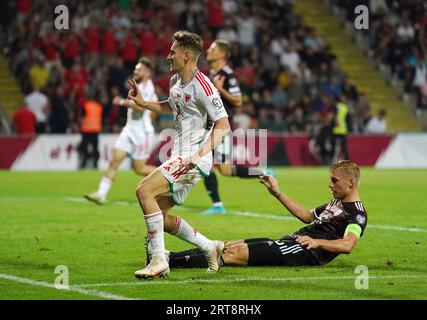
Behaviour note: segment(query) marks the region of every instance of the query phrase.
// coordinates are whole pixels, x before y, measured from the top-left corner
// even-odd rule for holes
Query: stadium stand
[[[344,26],[348,34],[352,36],[371,60],[371,64],[375,65],[388,86],[392,88],[392,93],[387,93],[381,88],[378,93],[379,100],[371,100],[372,109],[376,112],[382,108],[387,109],[389,122],[393,131],[419,131],[421,123],[426,131],[427,127],[426,82],[427,58],[426,52],[427,38],[427,3],[421,0],[407,1],[374,0],[366,1],[331,0],[324,0]],[[368,5],[370,14],[369,21],[369,29],[361,32],[355,32],[353,21],[355,17],[354,10],[355,6],[361,4]]]
[[[392,131],[420,130],[420,126],[406,110],[399,99],[391,94],[393,90],[380,79],[378,73],[339,26],[337,20],[324,12],[328,9],[315,1],[257,1],[217,0],[193,1],[186,0],[168,1],[63,1],[70,11],[70,30],[57,30],[53,28],[55,1],[38,1],[20,0],[2,2],[2,30],[0,39],[3,49],[0,59],[0,99],[9,117],[20,106],[22,98],[38,87],[57,105],[62,103],[67,112],[67,132],[78,132],[77,113],[84,103],[87,90],[94,91],[104,109],[104,132],[118,132],[125,119],[127,111],[111,104],[112,97],[117,94],[126,95],[125,79],[129,76],[138,57],[144,55],[152,57],[157,63],[155,82],[160,98],[166,97],[168,92],[168,67],[166,59],[172,34],[179,29],[187,29],[201,34],[207,48],[217,36],[232,42],[233,54],[231,62],[240,81],[244,97],[244,105],[238,118],[244,127],[267,128],[274,132],[312,134],[318,131],[340,97],[344,95],[353,116],[349,132],[362,133],[369,117],[381,107],[386,107]],[[167,126],[170,118],[158,117],[158,126]],[[203,72],[208,70],[207,62],[203,58],[200,65]],[[48,125],[47,132],[52,132],[52,127]],[[316,18],[310,18],[309,14],[315,14]],[[51,107],[49,117],[54,113]]]

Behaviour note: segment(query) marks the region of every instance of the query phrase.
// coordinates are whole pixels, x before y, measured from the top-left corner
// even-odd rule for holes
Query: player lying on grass
[[[269,192],[281,202],[286,209],[303,222],[310,224],[293,233],[276,240],[264,238],[230,241],[226,243],[226,247],[221,257],[221,265],[248,266],[313,266],[324,265],[328,263],[341,253],[350,254],[355,247],[367,224],[367,214],[359,197],[358,190],[360,175],[360,170],[358,166],[349,160],[342,160],[335,163],[330,169],[330,182],[329,187],[332,191],[334,197],[330,202],[311,210],[291,199],[281,191],[275,178],[265,175],[260,177],[260,182],[265,185]],[[169,267],[174,268],[191,268],[206,267],[207,263],[202,252],[198,249],[194,249],[176,253],[169,253]],[[148,245],[147,250],[149,259],[150,246]]]

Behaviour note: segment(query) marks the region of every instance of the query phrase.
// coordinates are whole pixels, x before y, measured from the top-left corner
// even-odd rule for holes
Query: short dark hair
[[[229,42],[225,40],[221,39],[217,39],[214,41],[220,49],[225,55],[226,59],[229,59],[231,55],[231,46]]]
[[[146,57],[141,57],[138,61],[138,63],[142,63],[145,67],[151,70],[155,69],[154,68],[154,64],[152,60],[150,58]]]
[[[190,49],[196,56],[196,57],[200,56],[201,53],[203,49],[203,41],[199,35],[186,31],[177,31],[173,36],[173,41],[176,41],[179,46],[185,48]]]

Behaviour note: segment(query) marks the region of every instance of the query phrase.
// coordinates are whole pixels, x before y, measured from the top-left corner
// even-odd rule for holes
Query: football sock
[[[200,233],[191,227],[185,220],[180,217],[176,216],[176,223],[173,229],[170,234],[174,235],[183,240],[195,245],[201,249],[204,250],[208,249],[210,244],[211,244],[211,240],[210,240]]]
[[[190,249],[184,251],[173,253],[175,252],[171,252],[169,256],[169,264],[170,268],[208,268],[208,263],[206,257],[200,249]],[[220,258],[220,265],[223,266],[224,262],[222,255]]]
[[[112,185],[112,181],[106,177],[104,175],[101,180],[97,191],[100,196],[105,197],[109,191]]]
[[[209,176],[204,178],[204,183],[209,195],[211,198],[213,203],[217,202],[221,202],[218,190],[218,184],[216,175],[214,171],[212,169]]]
[[[200,249],[192,249],[184,251],[175,253],[171,252],[169,256],[169,264],[170,268],[208,268],[208,263],[206,257]]]
[[[264,173],[259,170],[255,169],[239,165],[234,165],[236,166],[232,166],[232,174],[233,176],[237,176],[241,178],[257,178]],[[251,171],[251,174],[249,174],[249,171]]]
[[[164,257],[165,250],[164,239],[164,230],[163,232],[164,224],[163,215],[161,211],[144,216],[147,227],[147,237],[151,240],[151,244],[153,249],[153,255],[158,255]]]

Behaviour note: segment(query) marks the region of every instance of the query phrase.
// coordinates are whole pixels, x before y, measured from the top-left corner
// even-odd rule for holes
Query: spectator
[[[116,50],[117,42],[116,37],[111,26],[107,25],[102,35],[102,39],[101,43],[102,49],[102,53],[108,56],[113,56]]]
[[[48,82],[49,78],[49,70],[44,65],[44,59],[40,57],[36,59],[36,64],[32,65],[29,71],[29,75],[32,87],[40,90],[45,88]]]
[[[217,37],[219,39],[221,39],[229,42],[230,43],[234,43],[237,41],[238,37],[237,33],[233,27],[231,21],[229,20],[230,21],[226,21],[224,27],[218,32]]]
[[[62,87],[57,87],[55,92],[51,100],[51,112],[49,116],[49,121],[50,133],[66,133],[68,128],[69,122],[69,115],[64,103],[64,91]]]
[[[65,89],[65,95],[74,97],[82,94],[84,89],[88,82],[89,78],[89,74],[87,69],[83,66],[81,62],[77,61],[73,64],[72,68],[68,69],[65,73],[65,79],[67,86]]]
[[[341,95],[342,89],[342,87],[338,80],[335,76],[331,76],[330,80],[324,87],[324,91],[329,95],[335,98],[337,98]]]
[[[133,34],[130,30],[126,35],[121,43],[121,57],[124,61],[125,67],[129,72],[130,74],[130,71],[136,63],[137,57],[137,47],[135,39]]]
[[[220,0],[208,0],[207,3],[207,9],[208,21],[207,21],[209,28],[212,32],[212,36],[213,38],[217,38],[217,34],[220,29],[224,26],[224,17],[222,5],[222,1]]]
[[[81,124],[80,129],[82,136],[80,147],[81,159],[80,168],[86,168],[87,162],[91,157],[93,160],[93,168],[97,168],[99,156],[98,145],[99,134],[102,129],[102,118],[103,108],[101,104],[97,102],[94,98],[94,94],[88,89],[86,94],[87,100],[82,110],[81,118]],[[89,150],[89,146],[91,146],[91,150]]]
[[[345,96],[341,96],[334,109],[334,115],[335,125],[333,128],[333,148],[334,160],[349,159],[347,136],[350,130],[349,125],[351,118],[349,111],[349,107]]]
[[[12,120],[12,122],[18,134],[32,134],[36,133],[36,127],[37,121],[36,117],[32,111],[24,104],[24,105],[19,108],[14,114]]]
[[[245,10],[241,14],[237,19],[238,31],[238,41],[242,49],[243,54],[247,54],[255,43],[255,34],[257,26],[257,20]]]
[[[37,133],[47,133],[47,123],[49,112],[49,101],[47,96],[43,93],[38,90],[36,87],[32,92],[25,97],[25,103],[28,107],[35,115],[37,120],[36,129]]]
[[[235,125],[236,129],[241,129],[246,130],[250,128],[251,126],[251,117],[240,108],[236,108],[235,113],[235,114],[233,117],[233,121]]]
[[[368,121],[365,128],[365,133],[370,134],[381,134],[386,133],[387,129],[386,113],[386,109],[383,109],[379,110],[378,115],[376,116],[371,117]]]
[[[290,70],[293,73],[298,74],[299,72],[299,68],[298,66],[301,60],[299,55],[294,46],[290,45],[289,45],[285,47],[285,50],[280,57],[280,61],[283,66],[287,66]]]
[[[70,68],[78,57],[80,56],[81,44],[80,38],[77,34],[73,33],[66,34],[63,46],[63,58],[64,56],[63,63],[65,68]]]
[[[223,0],[218,2],[210,0],[201,1],[179,0],[170,5],[160,1],[114,1],[107,7],[104,2],[74,2],[70,5],[71,21],[70,30],[65,32],[49,31],[49,4],[40,3],[36,5],[27,0],[19,0],[15,6],[1,5],[12,17],[18,15],[27,23],[17,24],[17,19],[9,19],[9,23],[2,22],[4,51],[24,91],[31,91],[30,83],[37,77],[37,72],[32,71],[32,78],[27,66],[32,65],[34,57],[43,56],[49,73],[48,80],[41,81],[47,92],[54,92],[58,86],[64,88],[64,105],[58,109],[68,110],[69,128],[78,133],[76,124],[78,109],[83,107],[86,102],[84,88],[97,88],[97,101],[111,101],[114,91],[125,97],[127,93],[125,82],[134,66],[134,61],[141,52],[158,60],[153,80],[157,88],[167,96],[169,88],[169,65],[165,58],[170,49],[170,38],[173,30],[186,29],[200,33],[207,47],[215,36],[229,40],[232,44],[233,53],[230,65],[234,67],[244,95],[252,98],[246,111],[251,118],[251,128],[259,125],[254,104],[259,105],[259,98],[265,90],[272,92],[274,107],[262,125],[271,130],[302,131],[295,126],[282,126],[288,116],[299,118],[302,112],[294,110],[300,105],[304,117],[311,127],[311,118],[316,124],[330,109],[330,101],[341,94],[347,95],[350,107],[357,106],[357,89],[344,82],[345,76],[330,49],[313,29],[304,26],[301,18],[292,11],[293,0],[266,0],[262,4],[252,1]],[[415,67],[421,58],[421,48],[425,47],[421,29],[416,27],[415,21],[422,26],[427,19],[415,10],[412,4],[406,3],[403,9],[398,8],[374,14],[370,36],[372,47],[384,60],[394,65],[394,74],[406,82],[405,92],[420,92],[421,85],[414,88]],[[105,117],[108,131],[120,131],[122,112],[106,105]],[[407,23],[414,29],[415,35],[411,41],[405,42],[396,34],[399,27]],[[336,77],[340,90],[329,82],[332,76]],[[57,117],[57,108],[52,106],[52,120]],[[202,59],[200,66],[202,73],[207,66]],[[362,117],[357,119],[356,129],[361,127]],[[417,80],[424,74],[421,68],[416,76]],[[242,118],[247,128],[247,117],[242,114]],[[313,117],[314,112],[320,112],[319,117]],[[410,14],[401,14],[408,9]],[[63,131],[63,124],[60,129],[50,129]]]

